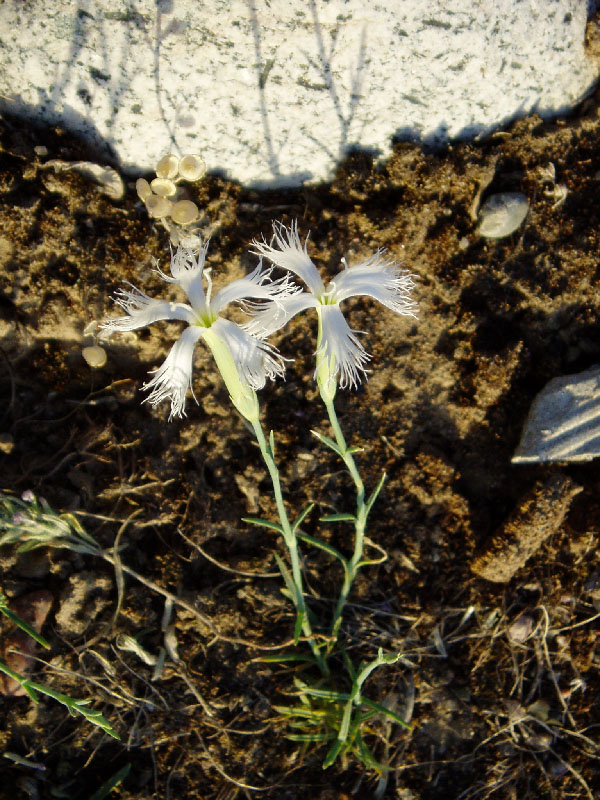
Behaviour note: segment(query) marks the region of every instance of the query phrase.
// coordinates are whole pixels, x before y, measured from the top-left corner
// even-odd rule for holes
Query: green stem
[[[348,447],[337,417],[333,400],[326,393],[322,392],[321,396],[326,407],[330,422],[341,457],[352,478],[356,488],[356,513],[354,547],[353,554],[345,571],[343,583],[333,616],[331,629],[333,640],[337,639],[337,635],[341,624],[343,610],[347,601],[363,555],[366,523],[368,510],[365,500],[365,488],[351,451]]]
[[[109,723],[100,712],[86,708],[91,700],[77,700],[62,693],[57,692],[46,686],[29,679],[11,669],[4,663],[0,661],[0,671],[19,683],[33,701],[38,703],[37,693],[44,694],[54,699],[65,706],[73,717],[77,712],[90,722],[99,727],[115,739],[120,738]]]
[[[292,572],[292,579],[295,590],[292,597],[301,625],[302,632],[309,642],[316,661],[323,675],[327,676],[329,672],[327,665],[314,638],[304,599],[302,571],[299,557],[297,536],[289,521],[282,494],[279,471],[275,461],[273,451],[265,437],[260,421],[251,421],[252,426],[264,461],[270,474],[277,508],[283,534],[284,541],[288,551]]]

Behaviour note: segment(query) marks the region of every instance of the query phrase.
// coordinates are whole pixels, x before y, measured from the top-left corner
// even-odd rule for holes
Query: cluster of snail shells
[[[173,154],[166,154],[158,163],[156,169],[157,177],[150,182],[142,178],[138,179],[136,183],[137,194],[145,205],[150,217],[166,221],[170,219],[175,225],[187,226],[198,220],[199,210],[195,203],[187,199],[177,199],[181,192],[177,185],[182,180],[191,182],[199,180],[205,174],[205,162],[199,155],[185,155],[180,158]]]

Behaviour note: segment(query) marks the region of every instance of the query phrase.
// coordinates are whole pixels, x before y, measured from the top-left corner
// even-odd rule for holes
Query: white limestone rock
[[[86,0],[74,4],[71,0],[6,0],[0,7],[0,109],[78,130],[116,156],[124,170],[152,169],[165,153],[202,153],[209,169],[254,186],[296,185],[329,177],[338,161],[355,145],[387,157],[394,135],[431,144],[484,133],[532,111],[548,116],[565,112],[587,95],[599,71],[584,53],[584,34],[588,11],[587,0],[498,0],[494,3],[477,0],[404,0],[394,3],[359,0],[311,0],[294,4],[281,0]]]

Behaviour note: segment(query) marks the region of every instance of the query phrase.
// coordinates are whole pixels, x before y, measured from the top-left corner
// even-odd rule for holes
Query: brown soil
[[[166,234],[149,220],[130,185],[123,203],[109,201],[78,175],[43,170],[33,147],[44,145],[50,158],[93,159],[85,147],[60,130],[33,131],[8,118],[0,126],[0,372],[2,433],[12,436],[13,451],[0,453],[0,486],[17,495],[30,488],[57,509],[77,511],[84,526],[108,549],[120,534],[124,564],[202,611],[213,631],[180,606],[174,615],[179,664],[168,657],[161,678],[134,653],[118,648],[119,635],[135,636],[153,656],[165,645],[164,597],[127,575],[121,610],[111,565],[64,550],[18,558],[4,547],[1,588],[11,600],[35,590],[49,589],[55,601],[43,631],[53,648],[35,668],[35,679],[77,697],[89,697],[121,734],[119,743],[49,699],[34,707],[28,697],[5,697],[0,708],[1,748],[38,764],[39,769],[4,759],[0,774],[4,798],[88,798],[119,769],[131,763],[129,775],[113,795],[125,798],[307,798],[374,797],[432,800],[488,798],[592,798],[600,795],[597,764],[600,568],[596,548],[600,508],[597,464],[516,466],[510,464],[531,401],[548,380],[600,363],[598,104],[590,100],[571,120],[548,124],[532,117],[477,144],[458,144],[436,155],[402,143],[383,166],[361,153],[347,159],[331,184],[295,191],[258,193],[210,176],[193,191],[215,227],[208,256],[216,282],[238,276],[255,264],[247,249],[252,238],[270,233],[272,219],[297,222],[324,274],[336,274],[343,255],[351,261],[384,247],[418,277],[419,320],[394,315],[364,298],[347,303],[348,317],[373,355],[371,379],[357,392],[339,392],[338,411],[349,441],[365,447],[358,459],[371,489],[385,469],[389,478],[372,514],[369,535],[390,556],[384,564],[362,570],[345,618],[344,635],[356,662],[374,657],[378,647],[403,653],[399,663],[372,673],[367,695],[412,719],[410,733],[389,725],[375,755],[393,766],[385,787],[351,762],[322,771],[323,748],[305,751],[289,739],[275,709],[292,689],[293,669],[256,660],[273,646],[289,642],[294,621],[271,553],[281,545],[273,534],[240,521],[245,515],[275,517],[268,476],[250,434],[230,408],[219,376],[201,345],[187,419],[167,422],[168,408],[141,405],[140,384],[165,356],[179,326],[159,324],[123,340],[111,338],[106,368],[91,370],[81,356],[82,330],[92,320],[114,312],[111,294],[128,281],[154,295],[166,287],[150,269],[152,255],[167,263]],[[285,380],[260,393],[264,419],[274,430],[287,499],[293,512],[315,501],[306,531],[316,533],[318,515],[353,509],[351,487],[335,456],[310,436],[311,427],[330,433],[312,381],[315,319],[299,316],[275,341],[285,356],[295,356]],[[508,583],[490,583],[470,571],[480,551],[542,481],[559,471],[580,487],[564,519]],[[479,190],[525,192],[532,204],[519,232],[498,242],[478,238],[472,210]],[[342,576],[324,553],[305,552],[311,609],[327,620]],[[322,534],[348,553],[347,528],[337,523]],[[563,205],[557,203],[560,184],[569,190]]]

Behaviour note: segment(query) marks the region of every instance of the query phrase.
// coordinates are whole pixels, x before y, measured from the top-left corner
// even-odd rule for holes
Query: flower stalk
[[[320,649],[314,637],[304,598],[302,570],[299,557],[298,544],[295,528],[290,522],[283,499],[279,471],[274,456],[273,447],[267,441],[260,423],[257,419],[252,425],[262,456],[270,475],[276,504],[281,525],[280,530],[289,555],[291,567],[291,584],[288,588],[297,613],[295,637],[297,642],[301,630],[308,641],[314,657],[323,675],[327,676],[329,672],[327,665],[321,654]],[[287,583],[285,570],[282,568],[283,579]]]

